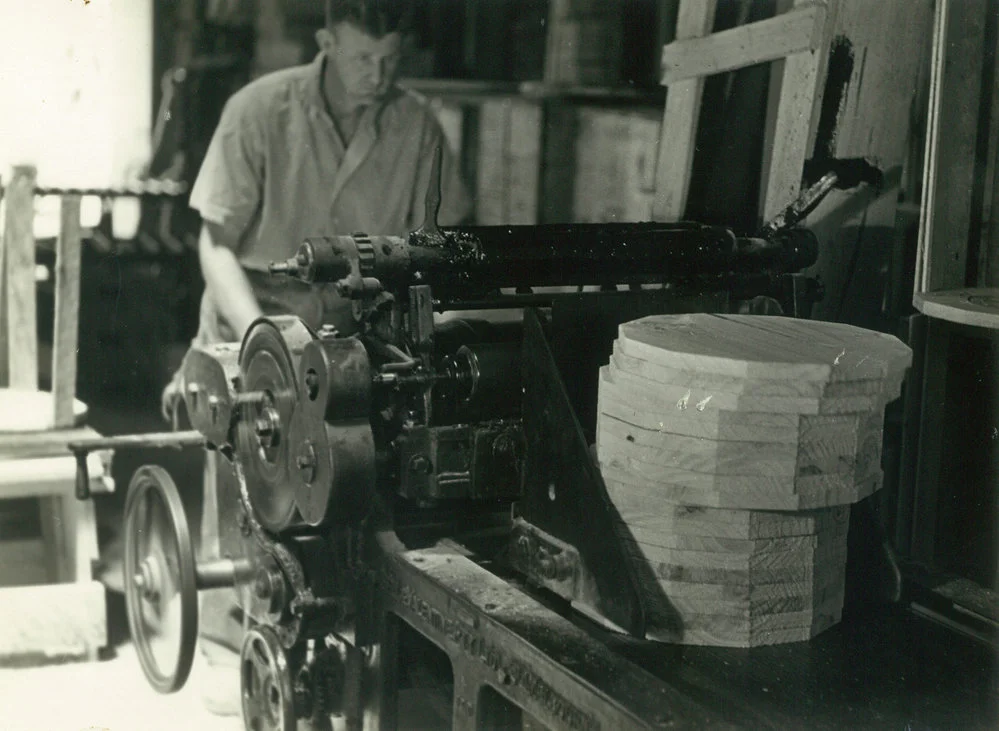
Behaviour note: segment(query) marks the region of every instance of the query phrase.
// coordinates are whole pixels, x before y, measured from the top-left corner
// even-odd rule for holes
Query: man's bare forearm
[[[199,243],[199,257],[203,276],[207,287],[217,307],[225,319],[235,331],[240,340],[255,319],[262,315],[249,281],[234,253],[224,240],[225,235],[220,228],[211,224],[205,224],[202,228]]]

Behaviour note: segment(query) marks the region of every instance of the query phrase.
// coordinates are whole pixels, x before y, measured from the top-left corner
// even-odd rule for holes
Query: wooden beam
[[[779,59],[801,52],[817,50],[821,41],[827,11],[826,2],[805,4],[771,18],[702,37],[676,41],[663,48],[661,63],[663,72],[662,83],[668,85],[691,78],[713,75]]]
[[[36,173],[33,167],[17,166],[5,191],[6,212],[4,233],[6,298],[6,321],[0,324],[0,330],[6,330],[7,363],[8,367],[7,376],[9,388],[32,390],[38,390],[36,287],[35,283],[34,192]]]
[[[683,217],[686,206],[695,147],[700,105],[704,86],[704,78],[692,78],[668,86],[656,171],[656,193],[653,205],[653,219],[657,221],[676,221]],[[678,41],[702,37],[710,33],[714,26],[716,0],[703,0],[699,2],[683,0],[678,11],[676,37]]]
[[[55,304],[52,379],[52,390],[55,410],[54,425],[56,429],[71,428],[75,422],[74,407],[77,371],[77,357],[80,292],[81,232],[79,196],[64,196],[61,201],[61,225],[57,243],[55,265]]]
[[[981,212],[973,210],[972,192],[975,182],[986,19],[991,0],[963,0],[957,3],[941,0],[937,42],[932,114],[927,143],[928,161],[924,186],[923,213],[919,247],[921,265],[915,291],[928,292],[966,287],[968,249],[973,221]]]
[[[76,461],[73,456],[59,457],[0,461],[0,500],[29,497],[34,498],[59,495],[73,496],[76,474]],[[90,490],[95,494],[109,493],[114,491],[114,482],[106,463],[110,462],[109,453],[91,452],[87,459],[87,463],[90,480]]]
[[[771,88],[771,118],[768,122],[768,131],[764,145],[761,192],[761,217],[765,223],[798,197],[804,167],[814,136],[823,94],[831,31],[836,17],[836,1],[832,1],[818,20],[815,31],[818,35],[816,50],[805,50],[792,54],[775,66],[772,79],[777,80],[776,88]],[[795,8],[811,4],[796,0]]]

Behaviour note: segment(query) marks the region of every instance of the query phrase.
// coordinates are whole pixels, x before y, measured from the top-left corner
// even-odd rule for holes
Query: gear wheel
[[[355,233],[353,236],[358,254],[360,275],[364,277],[373,277],[375,270],[375,253],[373,244],[370,237],[366,234],[362,233]]]

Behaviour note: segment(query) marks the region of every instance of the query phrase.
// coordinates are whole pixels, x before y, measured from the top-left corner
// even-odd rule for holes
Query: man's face
[[[350,23],[340,23],[329,31],[324,32],[320,42],[330,61],[334,64],[350,103],[358,105],[371,104],[386,93],[395,79],[401,56],[402,38],[399,33],[391,33],[379,39],[374,38]]]

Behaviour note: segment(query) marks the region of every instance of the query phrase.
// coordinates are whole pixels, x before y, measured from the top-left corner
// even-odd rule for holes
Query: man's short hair
[[[326,0],[325,6],[326,26],[331,27],[347,21],[374,38],[380,38],[393,32],[405,33],[412,28],[414,9],[412,0]]]

